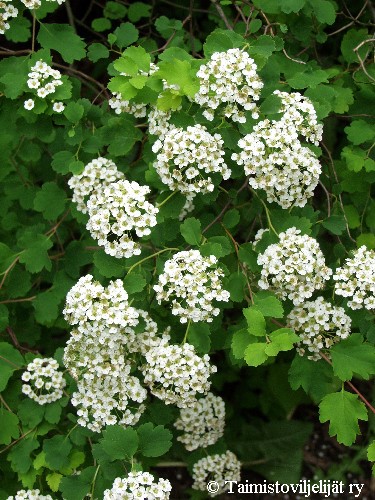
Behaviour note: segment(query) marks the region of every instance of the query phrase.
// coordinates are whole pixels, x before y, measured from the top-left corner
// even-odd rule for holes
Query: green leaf
[[[116,45],[121,48],[127,47],[138,40],[139,32],[132,23],[127,22],[121,24],[114,32],[116,39]]]
[[[89,60],[93,62],[96,62],[101,59],[107,59],[109,56],[109,51],[106,46],[100,43],[93,43],[88,47],[88,51],[87,55]],[[119,5],[121,4],[116,4]]]
[[[373,141],[375,138],[375,131],[373,125],[372,125],[364,120],[360,119],[358,120],[353,120],[350,125],[344,129],[347,135],[349,141],[356,145],[362,144],[369,141]]]
[[[335,22],[336,14],[334,6],[329,0],[308,0],[311,6],[318,21],[325,24],[331,25]]]
[[[81,474],[62,478],[60,484],[60,490],[64,499],[67,500],[76,500],[80,498],[84,499],[89,492],[91,488],[91,484],[93,480],[96,471],[96,467],[89,467],[81,471]]]
[[[234,228],[239,223],[240,219],[240,214],[238,210],[236,209],[232,209],[225,213],[225,214],[223,218],[223,222],[224,226],[228,229]]]
[[[344,216],[340,215],[333,215],[323,221],[322,226],[329,230],[332,233],[336,235],[340,235],[345,231],[346,227],[346,222]]]
[[[49,403],[49,404],[45,406],[45,414],[44,416],[46,421],[52,424],[56,424],[59,422],[61,415],[62,411],[62,407],[59,400],[55,402]]]
[[[100,17],[102,18],[97,18],[92,21],[91,26],[94,31],[98,32],[102,32],[106,31],[110,29],[112,25],[110,20],[106,18]]]
[[[319,84],[328,82],[329,75],[326,70],[316,69],[308,66],[304,72],[300,72],[296,73],[292,76],[287,78],[287,81],[290,86],[295,89],[314,88]]]
[[[367,343],[363,343],[363,339],[361,335],[357,333],[353,333],[346,339],[341,341],[330,349],[331,356],[334,373],[343,381],[350,380],[353,376],[354,373],[359,375],[367,380],[375,373],[375,347],[371,344]]]
[[[67,174],[69,171],[69,164],[73,162],[75,159],[75,154],[69,151],[58,151],[60,152],[54,154],[52,158],[53,158],[51,165],[54,171],[60,174]]]
[[[123,282],[124,282],[124,286],[126,290],[129,294],[141,292],[145,287],[146,285],[146,281],[144,277],[144,276],[139,273],[135,273],[131,273],[126,275]]]
[[[131,22],[136,22],[140,20],[142,18],[147,18],[150,16],[150,12],[152,8],[152,6],[142,2],[132,2],[129,7],[128,13],[128,17]]]
[[[24,363],[24,359],[22,355],[13,346],[6,342],[0,342],[0,392],[4,390],[8,382],[14,371],[23,367]]]
[[[156,29],[163,37],[167,39],[168,38],[174,33],[177,31],[181,30],[183,27],[182,22],[179,20],[174,19],[170,19],[165,16],[161,16],[156,19],[154,23]]]
[[[358,420],[368,421],[368,415],[365,405],[360,401],[356,395],[343,390],[339,392],[326,395],[322,400],[319,406],[319,417],[321,423],[329,421],[329,435],[332,436],[336,435],[338,442],[350,447],[355,441],[358,434],[360,434],[360,429],[358,424]]]
[[[9,324],[9,313],[8,309],[5,304],[0,304],[0,331],[4,330]]]
[[[65,436],[57,435],[50,439],[45,439],[43,443],[43,450],[45,454],[46,461],[51,468],[55,470],[58,470],[68,465],[69,463],[69,455],[72,448],[72,445],[69,439]]]
[[[54,50],[58,52],[66,62],[70,64],[77,60],[81,60],[85,57],[86,53],[85,49],[86,45],[84,41],[76,34],[71,26],[67,24],[40,24],[39,32],[37,36],[37,40],[43,48]]]
[[[103,13],[106,18],[113,19],[123,19],[127,12],[127,8],[123,5],[114,1],[110,1],[106,2],[105,7]]]
[[[375,461],[375,441],[373,441],[369,446],[367,450],[367,457],[369,461]]]
[[[225,286],[225,289],[230,292],[230,297],[232,301],[236,302],[240,302],[244,300],[244,288],[246,285],[246,279],[244,275],[240,271],[235,273],[231,274]]]
[[[18,415],[23,425],[29,428],[33,428],[37,426],[42,421],[44,416],[45,410],[44,406],[40,405],[31,399],[27,398],[22,401],[19,405],[18,410]]]
[[[319,361],[314,361],[310,360],[306,357],[297,354],[292,362],[289,371],[289,375],[288,379],[292,389],[296,390],[300,387],[302,387],[304,391],[312,397],[315,402],[319,402],[326,394],[334,389],[332,385],[333,371],[331,366],[323,360]]]
[[[262,316],[277,318],[283,318],[284,313],[282,304],[280,300],[276,298],[272,293],[266,292],[261,291],[254,295],[254,306],[264,315]]]
[[[358,172],[364,167],[366,158],[367,156],[365,151],[357,147],[347,147],[349,146],[343,148],[341,155],[346,161],[347,168],[352,171]]]
[[[289,328],[281,328],[269,334],[270,343],[268,343],[265,349],[265,353],[269,356],[276,356],[279,352],[284,351],[288,351],[294,348],[294,343],[300,341],[299,337],[295,334],[293,330]]]
[[[359,235],[356,241],[357,241],[357,247],[363,246],[364,245],[369,249],[374,249],[375,247],[375,235],[371,233],[364,233],[360,235]]]
[[[130,427],[126,428],[118,426],[107,426],[103,433],[103,437],[100,441],[101,446],[106,453],[108,454],[112,461],[117,459],[124,460],[129,460],[137,452],[139,439],[136,431]]]
[[[233,356],[237,359],[244,359],[245,351],[250,342],[249,332],[245,329],[237,330],[233,335],[231,345]]]
[[[276,50],[276,46],[273,37],[266,35],[262,35],[257,37],[255,41],[251,44],[248,50],[250,55],[254,56],[258,55],[267,58]]]
[[[39,448],[39,444],[38,440],[32,437],[27,436],[12,447],[8,455],[7,460],[11,462],[11,467],[13,471],[23,474],[23,473],[27,473],[32,465],[31,453],[35,450]]]
[[[210,337],[211,333],[208,324],[197,322],[199,323],[191,323],[189,327],[188,334],[188,339],[189,343],[193,345],[197,351],[197,352],[202,354],[206,354],[210,351],[211,341]]]
[[[163,455],[172,447],[172,433],[162,425],[155,426],[149,422],[138,427],[137,432],[139,439],[139,451],[146,457],[158,457]]]
[[[40,272],[44,268],[50,271],[52,265],[47,252],[53,245],[52,241],[42,234],[36,234],[31,231],[27,231],[19,238],[18,243],[23,250],[19,257],[19,262],[23,263],[28,271],[32,273]]]
[[[296,13],[298,12],[304,7],[306,0],[282,0],[280,3],[281,9],[284,13],[289,14],[292,12]]]
[[[123,52],[123,56],[126,60],[134,62],[139,70],[141,70],[145,72],[149,72],[151,59],[150,55],[143,47],[139,46],[130,46]]]
[[[43,216],[46,220],[54,221],[62,214],[65,208],[67,195],[66,195],[65,191],[60,188],[53,182],[45,182],[42,187],[37,193],[34,200],[34,209],[39,212],[42,212]]]
[[[11,443],[13,437],[15,439],[19,438],[20,433],[18,425],[19,421],[17,415],[8,411],[1,407],[0,412],[0,419],[1,423],[0,432],[0,444],[4,444],[7,445]]]
[[[179,108],[181,104],[182,100],[181,96],[176,94],[169,90],[165,90],[167,91],[162,92],[158,98],[157,103],[157,108],[163,111],[175,110]]]
[[[65,108],[63,113],[66,118],[72,123],[74,124],[78,122],[83,116],[84,112],[84,108],[81,104],[74,102],[69,102]]]
[[[354,49],[364,41],[371,38],[366,29],[350,29],[344,36],[341,43],[341,51],[346,62],[351,63],[360,63],[356,53]],[[364,44],[358,51],[358,55],[364,60],[367,54],[368,48],[367,44]]]
[[[354,205],[344,205],[344,210],[346,218],[348,223],[348,227],[351,229],[355,229],[361,225],[360,217],[359,213],[357,209]]]
[[[201,223],[197,218],[192,217],[186,219],[180,226],[180,230],[183,237],[188,244],[199,246],[202,237],[201,232]]]
[[[265,349],[268,345],[265,343],[253,343],[249,344],[245,350],[245,354],[244,358],[247,364],[250,366],[256,367],[264,363],[268,358],[267,354],[265,354]]]
[[[246,319],[248,326],[248,332],[252,335],[262,337],[266,335],[266,324],[264,316],[259,310],[254,307],[250,307],[242,311]]]
[[[0,82],[1,84],[0,89],[8,99],[14,99],[21,95],[26,90],[25,82],[27,81],[27,77],[29,70],[28,61],[28,57],[8,57],[0,61]]]
[[[59,490],[59,486],[62,478],[65,477],[61,474],[56,472],[51,473],[46,475],[46,481],[48,485],[53,492],[57,492]]]
[[[199,89],[199,81],[196,75],[196,70],[192,66],[190,62],[186,60],[182,61],[175,59],[172,61],[163,61],[159,63],[159,70],[157,73],[158,76],[166,80],[168,84],[174,85],[178,85],[183,93],[188,96],[194,96]]]
[[[125,273],[125,259],[118,259],[107,254],[103,250],[95,251],[94,258],[94,263],[101,275],[107,278],[116,278],[123,277]]]

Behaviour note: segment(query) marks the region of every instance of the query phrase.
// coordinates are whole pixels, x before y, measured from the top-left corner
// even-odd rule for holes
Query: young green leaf
[[[186,219],[180,226],[180,230],[183,237],[188,244],[199,246],[201,239],[202,235],[201,234],[201,223],[197,218],[192,217]]]
[[[367,380],[371,375],[375,374],[375,347],[369,343],[363,343],[363,337],[359,334],[353,333],[346,339],[342,340],[337,344],[332,347],[330,351],[334,373],[343,381],[350,380],[353,376],[353,374],[357,374]]]
[[[253,343],[249,344],[245,350],[245,354],[244,358],[247,364],[254,367],[258,366],[264,363],[268,358],[267,354],[265,352],[267,345],[266,343]]]
[[[248,326],[248,332],[252,335],[258,336],[260,337],[265,336],[266,332],[266,324],[265,319],[263,315],[259,310],[254,307],[250,307],[246,309],[243,309],[243,313],[246,319]]]
[[[358,420],[368,421],[368,415],[365,405],[358,399],[357,395],[341,390],[340,392],[328,394],[322,400],[319,406],[319,418],[322,423],[329,421],[329,432],[330,436],[336,435],[338,442],[350,447],[355,442],[356,438],[360,431]]]

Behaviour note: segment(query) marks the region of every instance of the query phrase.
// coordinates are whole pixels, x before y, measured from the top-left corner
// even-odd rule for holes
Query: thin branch
[[[221,6],[218,2],[217,0],[211,0],[212,3],[215,7],[220,17],[224,22],[224,23],[229,30],[233,30],[233,27],[229,22]]]

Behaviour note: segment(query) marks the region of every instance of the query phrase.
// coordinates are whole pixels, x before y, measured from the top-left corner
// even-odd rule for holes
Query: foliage
[[[71,500],[102,498],[115,479],[130,471],[151,470],[160,462],[183,461],[190,471],[199,459],[231,449],[248,468],[271,481],[297,482],[301,476],[303,449],[312,432],[311,421],[304,418],[303,405],[310,405],[338,442],[348,447],[367,444],[369,461],[375,461],[373,404],[369,383],[375,373],[375,329],[372,307],[353,310],[345,296],[335,294],[333,279],[313,293],[344,309],[351,321],[351,335],[330,346],[323,345],[317,361],[301,355],[301,334],[287,324],[294,303],[277,289],[259,284],[262,268],[258,259],[290,227],[317,241],[333,274],[360,246],[375,250],[375,202],[371,186],[375,180],[375,136],[372,111],[375,105],[373,46],[374,9],[365,1],[349,5],[340,0],[166,1],[122,1],[58,2],[42,0],[40,8],[30,9],[20,0],[11,1],[18,10],[2,36],[0,70],[1,221],[0,226],[0,420],[0,498],[6,498],[21,489],[39,488],[44,495]],[[162,333],[166,330],[173,344],[190,343],[200,357],[207,355],[218,369],[212,376],[211,391],[223,397],[226,407],[226,433],[216,444],[189,454],[177,440],[176,421],[179,409],[148,393],[145,411],[134,426],[108,425],[99,434],[80,425],[71,399],[78,382],[65,370],[66,388],[62,399],[41,406],[22,392],[22,375],[34,357],[54,357],[64,371],[63,352],[72,330],[62,312],[68,291],[87,273],[107,288],[111,280],[120,280],[129,297],[130,307],[146,311]],[[239,160],[242,141],[260,120],[283,121],[282,98],[275,91],[300,93],[310,100],[317,115],[316,127],[323,125],[323,140],[315,141],[298,132],[307,156],[317,158],[321,166],[320,181],[306,205],[284,208],[250,185]],[[157,224],[139,238],[131,227],[131,236],[140,243],[141,253],[119,258],[105,252],[93,229],[85,228],[97,207],[83,211],[73,202],[68,180],[83,173],[85,166],[100,156],[115,161],[120,177],[149,188],[148,201],[155,207]],[[156,297],[155,289],[165,264],[176,253],[193,249],[210,259],[228,296],[216,301],[217,312],[207,322],[190,320],[183,325],[168,303]],[[210,179],[209,187],[191,195],[164,182],[155,162],[163,137],[151,129],[163,123],[186,130],[200,124],[222,141],[223,160],[231,175],[222,170],[200,171],[198,180]],[[263,85],[255,108],[213,113],[194,99],[201,86],[200,72],[214,54],[233,50],[253,58]],[[53,93],[41,97],[29,82],[31,69],[41,61],[61,73]],[[145,370],[136,354],[131,354],[131,376],[141,377]],[[204,498],[197,491],[189,490],[191,498]],[[375,260],[365,272],[375,274]],[[329,471],[323,472],[324,478],[338,479]]]

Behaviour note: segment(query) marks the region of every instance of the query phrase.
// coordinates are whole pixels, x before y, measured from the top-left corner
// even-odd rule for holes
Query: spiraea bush
[[[375,203],[372,188],[375,177],[374,7],[370,1],[347,3],[341,0],[231,0],[133,1],[5,0],[0,3],[0,148],[1,152],[0,257],[0,498],[33,499],[205,498],[225,491],[224,481],[237,481],[251,472],[271,482],[296,483],[305,473],[303,450],[315,427],[327,425],[329,435],[348,451],[340,463],[320,470],[315,462],[308,463],[312,478],[344,480],[350,470],[360,474],[366,458],[375,462],[373,393],[370,382],[375,373],[374,291],[375,287]],[[192,479],[184,491],[162,474],[166,463],[185,466]],[[206,492],[206,481],[218,480],[218,491]]]

